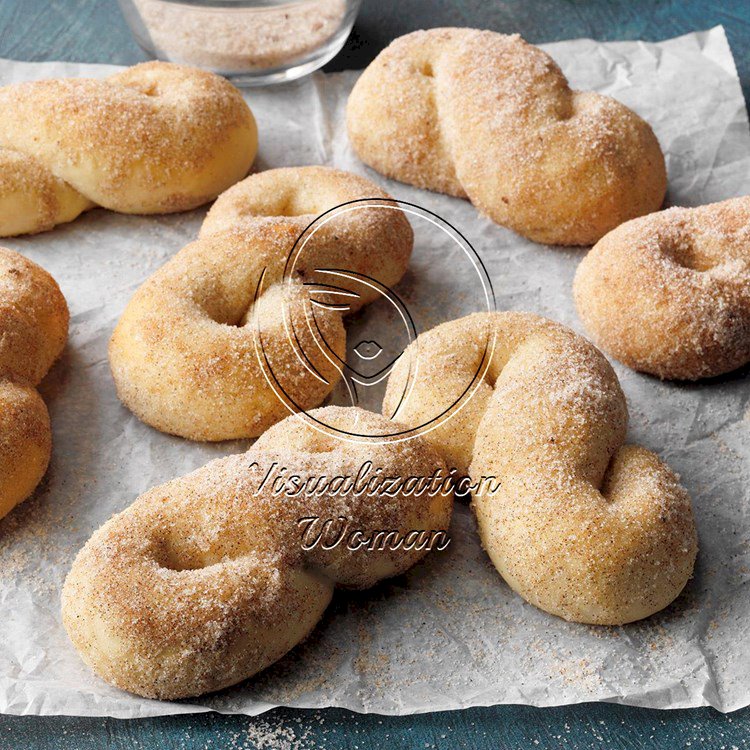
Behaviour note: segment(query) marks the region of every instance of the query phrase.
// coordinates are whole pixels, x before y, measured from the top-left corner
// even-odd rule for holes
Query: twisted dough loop
[[[58,285],[46,271],[17,253],[0,247],[0,518],[29,496],[45,474],[50,458],[52,437],[48,411],[36,387],[62,352],[67,339],[69,316],[67,305]]]
[[[467,471],[478,487],[473,500],[482,543],[499,572],[513,589],[535,606],[569,620],[598,624],[620,624],[646,617],[666,606],[678,595],[691,575],[696,553],[696,536],[689,497],[672,471],[651,452],[636,446],[625,446],[627,405],[614,372],[599,351],[567,328],[534,315],[520,313],[486,313],[451,321],[421,335],[396,365],[389,378],[383,413],[393,413],[407,384],[410,357],[418,357],[418,375],[394,419],[414,428],[426,423],[434,416],[448,409],[454,416],[424,436],[444,454],[448,465]]]
[[[104,80],[82,79],[47,80],[9,85],[0,90],[0,236],[40,232],[77,217],[81,212],[96,205],[125,213],[164,213],[187,210],[206,203],[247,174],[257,151],[257,131],[254,119],[238,90],[221,77],[196,69],[159,62],[139,64]]]
[[[666,171],[660,147],[649,125],[621,103],[592,92],[571,91],[561,70],[548,55],[517,37],[469,29],[446,28],[412,33],[395,40],[363,73],[351,93],[347,110],[348,133],[355,151],[364,162],[387,176],[423,188],[467,198],[494,221],[536,241],[554,244],[590,245],[622,222],[659,209],[666,191]]]
[[[354,476],[367,460],[388,476],[428,476],[445,468],[438,454],[423,441],[353,443],[311,429],[300,418],[290,417],[264,434],[249,452],[213,462],[191,474],[151,490],[97,531],[76,558],[63,590],[63,620],[68,633],[86,663],[105,680],[134,693],[155,698],[182,698],[221,689],[251,676],[275,662],[310,633],[328,605],[336,585],[363,588],[407,570],[426,553],[420,549],[351,550],[347,544],[303,546],[300,518],[348,519],[348,528],[368,534],[380,530],[447,530],[453,501],[448,492],[383,495],[345,491],[293,497],[274,495],[265,475],[281,476],[280,466],[304,478]],[[312,412],[329,426],[372,434],[385,434],[394,426],[382,417],[354,408],[330,407]]]
[[[396,283],[406,270],[413,242],[412,229],[402,212],[376,205],[340,213],[312,234],[290,277],[286,264],[297,239],[318,214],[338,204],[362,198],[390,199],[388,195],[364,178],[324,167],[270,170],[250,177],[222,195],[209,212],[197,241],[187,246],[139,288],[120,319],[110,343],[110,362],[119,397],[138,417],[155,428],[195,440],[219,440],[257,436],[294,410],[317,407],[333,388],[341,373],[340,360],[345,358],[345,335],[341,312],[314,304],[304,281],[313,282],[318,268],[346,269],[373,278],[388,287]],[[352,311],[376,298],[376,293],[368,287],[357,288],[358,299],[349,298]]]
[[[724,374],[750,361],[750,196],[696,208],[674,208],[629,222],[608,234],[592,249],[579,265],[574,282],[574,295],[579,314],[587,330],[599,345],[628,366],[663,378],[692,380]]]

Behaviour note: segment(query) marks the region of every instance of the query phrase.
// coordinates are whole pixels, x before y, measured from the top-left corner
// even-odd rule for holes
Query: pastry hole
[[[153,97],[159,95],[159,87],[158,82],[154,81],[148,84],[140,89],[141,93],[149,97]]]
[[[427,61],[421,63],[418,69],[420,74],[425,77],[430,78],[434,78],[434,72],[433,67],[431,62]]]
[[[324,454],[333,452],[340,446],[340,440],[338,436],[318,433],[317,435],[313,436],[309,444],[305,447],[305,451],[311,454]]]
[[[215,564],[218,560],[210,559],[204,554],[196,553],[192,554],[180,544],[175,544],[168,538],[164,538],[157,541],[154,557],[158,565],[162,568],[170,571],[179,572],[200,570]]]
[[[663,249],[664,255],[677,265],[686,269],[698,272],[704,272],[709,271],[721,262],[720,252],[718,253],[719,257],[714,257],[714,254],[710,252],[710,248],[700,248],[690,241],[678,244],[668,246]]]
[[[221,326],[226,326],[232,328],[244,328],[248,320],[249,312],[245,312],[238,319],[236,316],[228,317],[220,311],[212,310],[206,306],[203,306],[203,310],[211,321]]]
[[[301,189],[293,191],[282,199],[278,200],[272,212],[275,215],[292,218],[302,216],[314,218],[325,212],[339,202],[338,196],[317,195]]]
[[[184,561],[176,559],[171,559],[165,562],[160,560],[160,566],[170,571],[179,572],[200,570],[210,566],[207,564],[193,564],[192,561]]]

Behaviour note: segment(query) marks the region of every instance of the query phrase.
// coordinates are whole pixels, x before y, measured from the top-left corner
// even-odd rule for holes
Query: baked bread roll
[[[379,297],[373,281],[391,288],[406,271],[414,238],[409,222],[386,193],[364,178],[322,166],[271,170],[251,176],[222,195],[207,215],[198,240],[185,247],[140,287],[125,310],[113,334],[108,352],[119,399],[142,420],[159,430],[195,440],[214,441],[257,436],[290,413],[319,406],[342,375],[346,340],[342,317]],[[320,213],[349,201],[364,201],[362,209],[337,212],[330,221],[316,223],[314,232],[307,229]],[[336,285],[352,293],[334,297],[325,290]],[[340,274],[321,274],[320,268],[348,273],[348,282]],[[367,283],[358,285],[351,278],[363,278]]]
[[[591,245],[624,221],[660,209],[666,190],[666,169],[660,146],[648,124],[618,101],[592,92],[572,91],[560,69],[548,55],[518,37],[464,28],[446,28],[415,32],[394,40],[369,66],[356,83],[347,105],[347,124],[351,144],[361,160],[386,176],[423,188],[469,199],[487,217],[537,242],[567,245]]]
[[[36,388],[65,348],[68,332],[69,314],[66,302],[56,282],[45,270],[12,250],[0,247],[0,519],[31,494],[46,473],[51,453],[52,436],[48,410]]]
[[[415,430],[441,452],[448,465],[468,474],[474,486],[472,502],[483,546],[505,581],[527,601],[546,611],[574,622],[617,625],[647,617],[672,603],[691,576],[698,547],[690,500],[675,474],[654,453],[639,446],[625,445],[628,409],[616,375],[603,355],[591,344],[568,329],[549,320],[525,313],[480,313],[443,324],[419,336],[396,364],[389,378],[383,412]]]
[[[339,476],[355,477],[367,460],[389,477],[429,476],[446,468],[436,452],[422,439],[399,442],[380,439],[349,443],[333,432],[316,430],[297,417],[290,417],[267,431],[247,453],[215,461],[192,473],[149,491],[98,530],[79,553],[65,582],[62,599],[63,623],[80,656],[100,677],[121,688],[151,698],[172,699],[195,696],[233,685],[271,665],[306,637],[319,621],[337,587],[365,588],[407,570],[426,554],[427,549],[393,542],[360,547],[358,543],[384,529],[406,533],[413,530],[446,531],[452,512],[452,495],[447,484],[435,492],[408,492],[405,485],[397,492],[316,486],[316,493],[295,495],[274,492],[274,465],[286,468],[306,481]],[[335,429],[354,429],[374,435],[390,433],[394,425],[380,416],[355,408],[328,407],[311,413]],[[360,533],[355,543],[347,536],[338,544],[339,529],[324,537],[325,544],[314,544],[304,536],[302,519],[318,518],[321,523],[343,517],[348,533]]]
[[[252,114],[238,90],[222,77],[197,69],[161,62],[138,64],[104,80],[84,79],[46,80],[13,84],[0,89],[0,237],[40,232],[76,218],[81,212],[96,205],[124,213],[146,214],[185,211],[213,200],[218,194],[247,174],[257,151],[257,128]]]
[[[750,361],[750,196],[696,208],[674,208],[631,221],[612,231],[594,246],[578,267],[573,288],[578,313],[591,337],[607,352],[631,368],[667,379],[694,380],[728,373]]]

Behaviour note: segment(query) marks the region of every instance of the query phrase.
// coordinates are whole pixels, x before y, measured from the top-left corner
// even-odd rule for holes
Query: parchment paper
[[[163,435],[143,425],[118,403],[108,368],[106,346],[115,321],[139,284],[196,235],[204,211],[166,217],[125,217],[97,209],[71,224],[39,236],[2,242],[42,264],[58,279],[72,309],[71,337],[66,353],[41,387],[54,424],[54,456],[49,474],[37,493],[0,524],[0,710],[7,713],[136,717],[210,710],[256,714],[278,705],[305,707],[341,706],[360,711],[400,714],[501,703],[550,705],[599,700],[662,708],[712,705],[726,712],[750,704],[750,568],[748,492],[750,447],[747,370],[699,386],[663,383],[615,364],[630,404],[630,439],[655,449],[678,471],[693,497],[701,548],[695,575],[680,599],[664,612],[636,625],[609,629],[570,624],[534,609],[509,590],[482,552],[466,505],[457,505],[449,550],[431,555],[407,575],[363,594],[340,593],[311,639],[257,679],[217,695],[182,703],[142,700],[98,680],[80,661],[60,624],[60,587],[76,552],[96,528],[147,488],[203,465],[207,460],[247,448],[247,443],[200,445]],[[660,43],[571,41],[546,46],[575,86],[614,95],[652,123],[668,158],[671,203],[696,205],[750,192],[750,133],[741,91],[724,31],[720,28]],[[571,300],[571,281],[583,251],[544,247],[529,242],[479,216],[469,203],[389,182],[359,164],[347,143],[342,112],[357,72],[326,76],[318,74],[294,86],[247,93],[260,125],[261,150],[257,168],[323,163],[368,175],[398,198],[419,203],[451,221],[476,247],[493,280],[498,308],[535,311],[582,330]],[[446,236],[415,218],[416,248],[411,270],[398,289],[419,313],[422,329],[477,308],[475,277],[467,264],[460,264]],[[2,61],[0,82],[71,75],[106,75],[115,69],[106,66]],[[353,325],[364,325],[378,310],[363,312]]]

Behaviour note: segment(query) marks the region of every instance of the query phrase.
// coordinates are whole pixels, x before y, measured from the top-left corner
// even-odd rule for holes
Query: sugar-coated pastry
[[[579,264],[574,283],[574,296],[579,315],[593,340],[606,351],[631,368],[667,379],[694,380],[728,373],[750,361],[750,196],[695,208],[673,208],[628,222],[604,236]]]
[[[439,326],[419,336],[397,363],[389,378],[383,413],[412,428],[436,427],[423,435],[442,453],[448,465],[468,473],[474,485],[473,502],[482,543],[498,571],[515,591],[539,608],[569,620],[586,623],[616,625],[647,617],[671,603],[690,579],[698,546],[689,496],[674,473],[654,453],[639,446],[625,445],[627,406],[616,375],[603,355],[592,344],[560,324],[526,313],[478,313]],[[436,425],[430,421],[442,413],[449,417]]]
[[[355,152],[367,164],[386,176],[427,189],[467,198],[494,221],[538,242],[568,245],[590,245],[624,221],[660,209],[666,190],[665,162],[658,142],[650,126],[630,109],[608,96],[572,90],[558,66],[547,54],[516,36],[464,28],[446,28],[415,32],[394,40],[367,68],[354,86],[347,107],[347,129]]]
[[[410,491],[406,485],[380,493],[378,487],[332,486],[309,494],[281,494],[267,475],[277,466],[285,467],[306,482],[339,476],[353,478],[367,461],[388,477],[429,476],[446,469],[437,452],[420,438],[403,442],[377,438],[362,442],[346,441],[338,433],[318,431],[294,415],[268,430],[247,453],[214,461],[193,473],[150,490],[96,531],[76,558],[63,589],[62,614],[68,634],[85,662],[103,679],[125,690],[152,698],[171,699],[195,696],[227,687],[253,675],[275,662],[312,632],[330,602],[336,586],[364,588],[409,569],[429,550],[406,541],[411,531],[443,532],[449,527],[453,496],[447,484],[437,485],[437,492]],[[394,425],[381,416],[356,408],[328,407],[312,413],[331,427],[376,435],[391,432]],[[300,520],[347,521],[317,545],[305,537]],[[373,535],[385,529],[401,533],[404,543],[374,541]]]
[[[338,382],[346,355],[342,315],[378,298],[377,283],[390,289],[407,269],[414,239],[410,224],[388,195],[364,177],[321,166],[271,170],[253,175],[223,194],[208,213],[198,240],[186,246],[139,288],[119,320],[109,347],[110,363],[120,400],[142,420],[159,430],[195,440],[211,441],[255,437],[293,411],[318,407]],[[306,228],[319,214],[346,202],[373,198],[374,203],[355,210],[344,210],[306,235]],[[354,293],[331,298],[329,294],[312,294],[312,287],[349,287]],[[360,276],[365,283],[348,285],[338,271]],[[302,251],[294,255],[296,265],[286,265],[296,246]],[[330,269],[334,274],[321,274],[319,269]],[[305,233],[305,243],[294,244]]]
[[[55,280],[42,268],[12,250],[0,247],[0,517],[4,516],[32,493],[46,472],[51,454],[52,436],[47,408],[36,388],[64,349],[68,333],[69,314],[66,302]]]
[[[247,174],[257,151],[256,121],[238,90],[223,78],[201,70],[162,62],[147,62],[131,67],[106,79],[57,79],[11,84],[0,89],[0,237],[40,232],[76,218],[81,212],[96,205],[124,213],[148,214],[184,211],[206,203]]]

